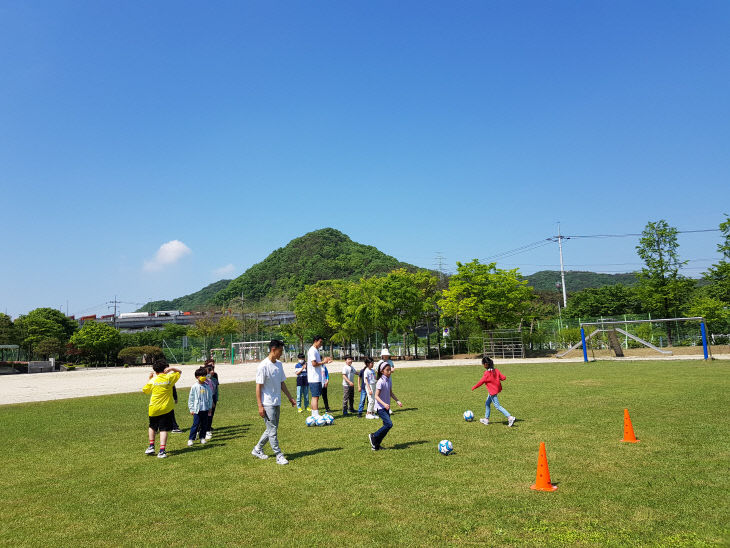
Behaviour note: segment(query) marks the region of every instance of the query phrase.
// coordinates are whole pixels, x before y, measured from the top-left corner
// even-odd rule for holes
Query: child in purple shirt
[[[391,399],[395,400],[399,407],[402,407],[402,403],[392,391],[392,383],[390,378],[392,370],[391,366],[386,362],[381,362],[379,366],[377,376],[378,380],[376,385],[375,396],[375,409],[377,414],[383,422],[383,426],[373,434],[369,434],[369,439],[372,450],[376,451],[382,449],[381,445],[384,438],[392,427],[392,421],[390,417],[390,403]]]

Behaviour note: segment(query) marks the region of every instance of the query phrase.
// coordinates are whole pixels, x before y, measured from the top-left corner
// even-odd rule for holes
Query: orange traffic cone
[[[551,484],[550,476],[546,454],[545,445],[543,441],[540,444],[537,470],[536,481],[531,487],[532,490],[547,491],[555,491],[558,487]]]
[[[636,443],[640,441],[636,439],[633,428],[628,409],[624,409],[624,435],[623,442]]]

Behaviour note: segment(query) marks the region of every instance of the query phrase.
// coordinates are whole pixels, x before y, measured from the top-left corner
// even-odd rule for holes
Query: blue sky
[[[487,257],[556,235],[558,220],[564,235],[639,233],[649,220],[664,219],[681,230],[715,229],[727,213],[730,166],[730,4],[724,1],[680,2],[422,2],[218,2],[0,1],[0,196],[2,200],[0,310],[15,317],[39,306],[58,307],[72,314],[107,313],[106,300],[137,303],[189,294],[218,279],[235,277],[293,238],[327,225],[413,264],[433,268],[438,251],[452,271],[456,262]],[[614,273],[639,269],[635,238],[567,240],[564,247],[566,268]],[[681,234],[680,256],[691,261],[684,273],[696,277],[717,259],[717,232]],[[557,243],[499,260],[500,268],[519,267],[523,273],[558,268]]]

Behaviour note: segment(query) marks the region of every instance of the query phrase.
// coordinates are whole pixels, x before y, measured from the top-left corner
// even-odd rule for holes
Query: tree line
[[[325,280],[303,287],[294,300],[295,323],[280,326],[275,334],[303,348],[314,334],[320,334],[332,345],[350,346],[356,343],[364,350],[373,348],[376,341],[385,346],[396,340],[402,341],[404,350],[418,357],[419,341],[427,352],[441,341],[443,326],[453,330],[452,337],[464,339],[494,329],[519,327],[537,320],[554,318],[559,310],[540,292],[535,292],[517,269],[499,269],[496,263],[481,263],[476,259],[466,263],[457,262],[457,272],[447,278],[426,270],[395,269],[384,275],[363,277],[358,280]],[[644,263],[635,286],[614,285],[570,293],[567,307],[559,312],[566,318],[619,317],[624,314],[648,313],[655,317],[703,316],[714,332],[727,333],[730,328],[730,216],[718,226],[722,241],[716,246],[721,258],[706,271],[699,281],[681,275],[684,263],[679,256],[678,230],[663,220],[647,223],[635,250]],[[163,339],[177,339],[185,335],[215,341],[217,337],[236,336],[258,332],[262,326],[254,320],[240,320],[226,315],[217,321],[202,318],[192,327],[170,324],[160,330],[125,334],[104,323],[86,322],[80,330],[76,322],[55,309],[39,308],[15,319],[0,313],[0,344],[20,344],[28,356],[44,359],[52,356],[68,360],[85,360],[92,363],[116,363],[121,350],[128,347],[161,346]],[[667,338],[672,341],[671,325],[667,325]],[[0,349],[0,362],[5,359]]]

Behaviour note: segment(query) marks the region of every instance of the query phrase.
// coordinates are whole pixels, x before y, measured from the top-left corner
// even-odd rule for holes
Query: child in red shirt
[[[492,359],[488,357],[483,357],[482,363],[486,371],[479,382],[472,387],[472,391],[485,383],[488,391],[488,397],[485,404],[485,417],[479,421],[488,426],[490,414],[490,404],[494,403],[495,408],[503,414],[508,420],[508,426],[511,427],[516,418],[500,405],[497,394],[502,390],[501,381],[507,379],[499,370],[494,368],[494,364]]]

